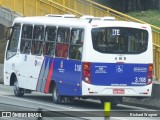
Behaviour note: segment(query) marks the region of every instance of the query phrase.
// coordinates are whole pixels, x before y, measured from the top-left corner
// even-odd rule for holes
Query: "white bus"
[[[30,17],[20,17],[15,19],[10,33],[11,33],[7,43],[4,62],[4,84],[7,85],[14,86],[14,92],[15,96],[22,96],[26,93],[33,91],[36,91],[46,93],[52,93],[53,102],[56,103],[67,102],[64,100],[71,100],[75,97],[84,98],[93,98],[100,99],[102,103],[105,101],[109,101],[115,104],[122,101],[122,97],[126,96],[135,97],[147,97],[151,96],[152,86],[153,57],[152,44],[152,38],[151,29],[149,25],[132,22],[122,21],[117,21],[111,17],[106,17],[98,18],[91,16],[82,16],[81,18],[77,18],[73,15],[46,15],[48,16]]]

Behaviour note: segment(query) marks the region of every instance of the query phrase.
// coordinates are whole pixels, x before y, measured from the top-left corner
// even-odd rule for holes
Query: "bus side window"
[[[10,42],[9,40],[9,44],[7,50],[6,58],[8,59],[14,56],[15,55],[16,55],[18,47],[19,38],[20,32],[20,26],[21,28],[20,24],[15,24],[12,30]]]
[[[67,58],[68,56],[69,41],[70,35],[70,28],[64,27],[59,27],[58,30],[57,37],[58,35],[57,39],[56,50],[56,57],[60,57]]]
[[[73,28],[71,31],[71,36],[70,45],[69,54],[69,58],[74,59],[76,59],[81,60],[82,54],[82,48],[84,37],[84,30],[82,29]]]
[[[56,27],[51,26],[47,26],[45,30],[45,41],[43,49],[43,54],[45,55],[54,56],[55,52],[55,44],[56,34],[57,30]]]
[[[23,54],[29,54],[31,49],[31,44],[32,34],[33,26],[31,25],[23,25],[22,30],[21,43],[20,48],[20,52]]]
[[[70,32],[70,28],[64,27],[59,27],[58,29],[58,33],[57,42],[60,43],[69,43]]]
[[[32,46],[31,53],[37,55],[41,55],[42,54],[43,46],[44,32],[44,26],[40,25],[36,25],[34,26],[33,35]]]

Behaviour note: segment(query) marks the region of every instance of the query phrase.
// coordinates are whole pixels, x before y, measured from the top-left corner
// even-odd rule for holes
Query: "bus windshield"
[[[134,28],[118,27],[102,27],[100,28],[93,28],[91,32],[92,36],[93,47],[94,49],[95,50],[102,53],[119,54],[139,54],[144,52],[147,50],[148,42],[148,33],[146,30]]]

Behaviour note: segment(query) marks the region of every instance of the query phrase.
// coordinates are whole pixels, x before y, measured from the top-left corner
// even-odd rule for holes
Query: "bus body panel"
[[[28,79],[28,86],[27,88],[31,90],[36,90],[36,89],[38,78],[41,68],[44,57],[42,56],[27,55],[22,56],[24,57],[24,62],[26,65],[26,70],[25,70],[27,74],[26,75]]]
[[[148,64],[131,64],[123,63],[125,64],[115,63],[106,63],[102,64],[98,63],[91,63],[91,84],[94,85],[101,86],[99,85],[114,86],[146,86],[148,71]]]
[[[80,96],[81,94],[81,62],[76,60],[68,60],[59,58],[55,58],[54,61],[55,64],[54,69],[54,73],[52,77],[53,80],[55,80],[58,86],[59,90],[59,94],[61,95],[65,95]]]
[[[148,64],[122,64],[116,63],[118,64],[110,63],[90,63],[91,65],[91,84],[85,83],[83,80],[82,85],[82,95],[87,96],[131,96],[151,96],[152,84],[151,82],[149,85],[147,84],[148,78]]]
[[[152,84],[145,86],[138,86],[140,87],[136,86],[100,86],[88,84],[83,81],[82,84],[83,88],[82,86],[82,96],[91,96],[89,97],[96,96],[121,96],[138,97],[150,97],[152,92]]]
[[[43,62],[42,66],[38,80],[37,89],[37,91],[44,92],[48,92],[48,90],[50,83],[51,79],[52,81],[53,79],[58,87],[58,90],[60,95],[78,96],[82,95],[81,94],[81,62],[76,60],[68,60],[61,58],[59,58],[45,57]],[[72,75],[70,74],[71,72],[72,74]]]

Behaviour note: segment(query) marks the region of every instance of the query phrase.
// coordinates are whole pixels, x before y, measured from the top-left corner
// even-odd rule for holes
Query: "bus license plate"
[[[113,89],[113,94],[124,94],[125,93],[124,89]]]

